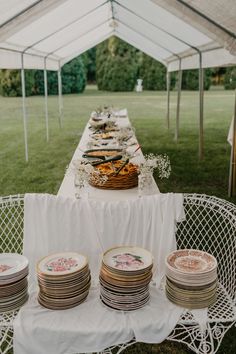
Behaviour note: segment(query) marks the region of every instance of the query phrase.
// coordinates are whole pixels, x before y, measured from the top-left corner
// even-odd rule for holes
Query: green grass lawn
[[[157,179],[158,186],[162,192],[191,192],[204,193],[227,199],[230,146],[227,142],[227,135],[233,112],[234,98],[234,92],[220,90],[205,92],[204,127],[204,157],[203,161],[198,161],[198,92],[182,92],[180,123],[180,134],[178,144],[174,140],[176,101],[176,92],[171,93],[171,126],[168,132],[166,122],[166,96],[165,92],[119,93],[98,92],[95,87],[88,87],[84,94],[64,96],[64,110],[63,129],[59,129],[58,118],[58,102],[57,97],[49,97],[49,117],[50,141],[46,144],[46,136],[44,114],[44,97],[31,97],[27,98],[29,148],[29,162],[25,164],[24,155],[23,124],[20,98],[0,98],[0,195],[5,195],[29,192],[44,192],[56,194],[60,186],[67,166],[79,141],[91,111],[97,107],[104,104],[122,108],[127,107],[130,119],[136,130],[136,134],[144,152],[165,153],[169,155],[172,167],[172,173],[170,179],[161,181]],[[190,352],[183,346],[165,343],[160,346],[134,347],[131,352],[144,353],[172,353],[185,354]],[[232,354],[236,352],[235,327],[225,338],[219,352],[221,354]],[[236,203],[236,198],[231,198],[232,202]]]
[[[131,121],[136,130],[136,134],[144,152],[168,153],[172,166],[172,173],[169,180],[157,181],[162,192],[200,192],[227,198],[230,147],[226,140],[233,111],[234,95],[233,91],[210,91],[205,93],[204,154],[203,162],[198,160],[198,92],[182,92],[180,124],[180,135],[178,143],[174,142],[176,98],[176,92],[171,93],[171,126],[168,132],[166,122],[166,96],[164,92],[122,93],[114,93],[98,92],[94,86],[87,88],[84,94],[64,96],[64,112],[63,129],[59,130],[58,117],[58,104],[57,97],[49,97],[50,140],[47,144],[45,138],[44,101],[43,97],[27,97],[29,148],[29,163],[25,164],[21,102],[21,98],[6,98],[0,97],[0,195],[29,192],[40,192],[57,193],[67,166],[79,141],[90,112],[99,105],[111,104],[117,107],[127,107]],[[234,203],[236,198],[231,199]]]

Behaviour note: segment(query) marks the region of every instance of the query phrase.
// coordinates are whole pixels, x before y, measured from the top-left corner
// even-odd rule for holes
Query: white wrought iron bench
[[[202,330],[196,322],[191,312],[187,311],[182,315],[176,327],[167,339],[184,343],[194,352],[200,354],[212,354],[216,353],[227,330],[236,324],[236,205],[218,198],[204,195],[192,194],[185,194],[184,201],[186,220],[178,224],[176,235],[178,248],[197,248],[213,254],[218,259],[218,269],[219,285],[217,302],[208,309],[208,317],[206,330]],[[23,246],[23,233],[24,199],[24,195],[19,195],[0,198],[0,252],[14,252],[21,253]],[[13,322],[18,311],[0,314],[0,354],[10,353],[13,346]],[[117,353],[119,353],[129,346],[135,343],[135,339],[134,341],[117,346]],[[111,348],[107,348],[104,353],[111,353]]]

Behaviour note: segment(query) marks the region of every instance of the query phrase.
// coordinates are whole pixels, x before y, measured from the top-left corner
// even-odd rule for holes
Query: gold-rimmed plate
[[[103,256],[103,263],[108,267],[112,269],[119,270],[123,272],[133,272],[142,271],[148,268],[152,267],[153,262],[153,258],[151,253],[147,250],[143,248],[134,246],[120,246],[118,247],[112,248],[105,252]]]
[[[38,262],[37,270],[41,275],[50,276],[59,276],[72,275],[77,272],[80,271],[87,266],[88,262],[87,257],[81,254],[73,252],[64,252],[62,253],[58,253],[46,256]]]

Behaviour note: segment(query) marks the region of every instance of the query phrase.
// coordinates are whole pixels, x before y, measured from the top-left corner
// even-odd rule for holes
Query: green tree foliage
[[[227,68],[225,67],[216,67],[211,69],[212,73],[211,79],[212,83],[212,85],[220,85],[224,84],[225,72],[226,74]]]
[[[133,91],[137,79],[138,65],[137,50],[133,47],[121,40],[116,37],[112,37],[97,46],[96,57],[96,76],[98,88],[99,90],[116,91]]]
[[[142,55],[142,59],[139,71],[139,77],[144,80],[143,81],[143,88],[146,90],[165,90],[166,88],[166,69],[164,65],[144,53]],[[171,88],[173,88],[175,84],[175,75],[171,75]]]
[[[62,71],[62,88],[64,94],[69,93],[78,93],[83,92],[86,84],[86,74],[84,65],[81,57],[77,57],[68,63],[63,66]],[[22,93],[21,88],[21,75],[20,70],[2,70],[0,78],[2,95],[5,96],[15,97],[16,96],[21,96]],[[44,95],[44,74],[42,70],[25,70],[26,94],[27,96],[36,94],[40,95]],[[58,81],[57,72],[49,71],[47,72],[48,86],[48,94],[53,95],[58,93]]]
[[[67,94],[72,93],[80,93],[84,91],[86,84],[86,76],[85,67],[83,61],[81,57],[77,57],[68,63],[63,66],[62,71],[62,79],[63,93]]]
[[[187,90],[198,90],[199,88],[199,73],[198,69],[194,70],[185,70],[183,71],[182,82],[182,89]],[[209,90],[209,89],[211,85],[211,77],[212,73],[211,69],[204,69],[204,90]]]
[[[233,67],[228,67],[226,70],[225,76],[224,79],[224,88],[228,90],[236,89],[236,68],[235,66]]]
[[[80,93],[84,91],[86,84],[86,77],[85,68],[81,57],[77,57],[62,67],[62,90],[63,94],[76,93]],[[58,94],[58,79],[57,72],[49,71],[47,72],[48,86],[48,94],[53,95]],[[42,70],[37,70],[35,76],[35,85],[37,94],[42,95],[44,94],[44,74]]]
[[[48,90],[48,94],[50,95],[54,95],[58,94],[58,83],[57,72],[53,71],[47,71],[47,76]],[[44,95],[44,72],[41,70],[37,70],[35,74],[35,89],[37,94],[40,95]]]
[[[160,63],[149,56],[143,53],[143,60],[140,68],[139,75],[140,77],[143,81],[143,88],[146,90],[162,90],[166,89],[166,71],[165,66]]]
[[[82,58],[84,63],[87,79],[88,82],[91,83],[95,83],[96,81],[96,47],[94,47],[82,54]]]
[[[21,85],[21,74],[20,70],[15,70],[3,69],[1,72],[0,83],[1,81],[1,94],[4,96],[14,97],[23,95],[22,94]],[[25,70],[25,77],[26,95],[28,96],[34,94],[35,94],[34,77],[35,71],[33,70]]]

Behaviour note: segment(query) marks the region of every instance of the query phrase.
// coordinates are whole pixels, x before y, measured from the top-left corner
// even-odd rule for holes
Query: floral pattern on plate
[[[214,256],[205,252],[199,250],[189,249],[183,249],[181,250],[174,251],[167,257],[166,261],[167,267],[171,267],[177,271],[188,273],[197,273],[208,272],[212,270],[217,267],[217,262]]]
[[[57,253],[49,255],[43,258],[38,262],[37,267],[37,271],[46,276],[46,275],[53,276],[53,275],[58,276],[63,276],[67,274],[77,272],[81,270],[86,266],[88,262],[86,257],[83,255],[76,252],[60,252],[62,253]]]
[[[140,256],[129,253],[124,253],[122,254],[115,255],[112,257],[115,263],[115,268],[125,270],[136,270],[144,267],[144,262],[142,261],[142,257]]]
[[[65,271],[69,271],[78,266],[77,260],[70,257],[68,258],[62,257],[55,260],[51,261],[49,261],[46,265],[46,269],[49,271],[58,272]]]
[[[0,273],[1,273],[12,268],[12,267],[5,264],[0,264]]]

